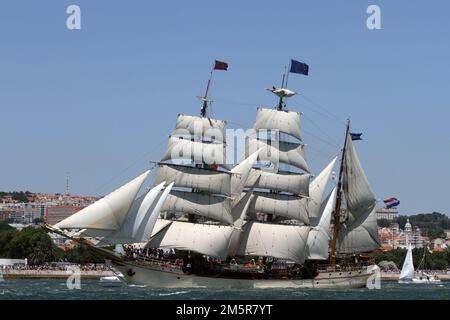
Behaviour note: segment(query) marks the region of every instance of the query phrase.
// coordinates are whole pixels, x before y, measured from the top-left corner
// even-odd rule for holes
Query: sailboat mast
[[[330,251],[330,261],[333,266],[336,262],[336,247],[337,239],[340,223],[340,214],[342,202],[342,183],[344,167],[345,154],[347,145],[347,137],[349,132],[350,124],[350,120],[348,120],[347,123],[344,146],[342,154],[337,190],[336,206],[335,204],[334,216],[333,237],[331,242]]]
[[[214,68],[213,68],[210,73],[210,76],[208,81],[207,86],[204,97],[203,98],[203,104],[201,110],[201,116],[204,117],[206,116],[206,112],[208,105],[208,94],[212,77]]]
[[[279,103],[277,108],[279,111],[283,110],[283,98],[281,95],[279,98]],[[282,79],[281,89],[282,87],[283,89],[285,85],[285,81],[286,73],[284,73]]]

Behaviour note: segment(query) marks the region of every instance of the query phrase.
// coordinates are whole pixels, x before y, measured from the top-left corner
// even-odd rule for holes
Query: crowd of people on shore
[[[107,271],[111,269],[104,264],[96,264],[92,263],[86,264],[80,264],[58,263],[51,263],[53,264],[35,265],[16,264],[14,265],[0,265],[0,270],[6,271],[11,270],[36,271],[67,271],[76,268],[82,271]]]

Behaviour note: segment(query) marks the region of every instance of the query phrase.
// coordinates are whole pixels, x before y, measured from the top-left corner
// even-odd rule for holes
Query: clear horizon
[[[70,194],[104,196],[150,167],[148,161],[161,159],[178,113],[197,115],[201,105],[196,97],[203,94],[214,59],[229,63],[228,71],[216,71],[209,96],[214,100],[211,116],[228,121],[228,127],[248,129],[252,126],[258,106],[276,106],[277,100],[266,88],[280,84],[284,68],[292,58],[309,64],[309,76],[289,74],[289,88],[300,93],[288,103],[289,109],[303,112],[301,127],[308,161],[315,175],[338,153],[343,142],[345,120],[351,117],[353,132],[362,132],[363,140],[354,142],[363,166],[378,199],[400,198],[400,215],[436,212],[450,215],[450,206],[446,198],[450,173],[448,168],[450,127],[447,123],[450,118],[449,62],[450,2],[438,1],[432,6],[424,1],[348,1],[340,4],[330,1],[291,1],[247,3],[232,1],[225,3],[198,1],[195,5],[184,2],[135,2],[128,4],[119,1],[51,0],[40,3],[7,0],[2,2],[0,13],[0,31],[2,42],[0,53],[0,93],[2,152],[0,163],[0,191],[27,191],[42,193],[65,193],[67,171],[70,175]],[[380,5],[382,30],[368,30],[366,8],[372,4]],[[68,30],[66,9],[71,3],[81,7],[81,30]]]

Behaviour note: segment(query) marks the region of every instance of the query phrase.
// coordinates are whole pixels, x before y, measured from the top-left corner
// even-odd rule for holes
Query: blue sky
[[[0,163],[0,190],[30,190],[36,192],[65,192],[65,174],[70,171],[70,189],[73,194],[105,194],[149,167],[148,160],[158,160],[162,154],[178,113],[197,114],[200,106],[196,96],[203,94],[213,59],[227,61],[230,65],[228,72],[216,72],[211,93],[214,102],[212,110],[215,117],[228,120],[230,127],[250,127],[254,119],[256,106],[275,106],[276,100],[265,88],[280,83],[284,66],[293,58],[310,64],[310,76],[290,74],[289,87],[301,94],[289,102],[290,109],[304,112],[302,127],[309,163],[316,174],[339,150],[337,143],[342,143],[345,119],[351,116],[353,131],[365,133],[357,148],[371,183],[379,199],[395,196],[401,199],[401,214],[435,211],[449,213],[450,153],[450,26],[448,1],[365,1],[133,1],[106,1],[56,0],[38,1],[3,0],[0,6],[0,133],[2,140]],[[66,27],[66,7],[72,4],[81,6],[82,30],[69,31]],[[370,3],[381,7],[382,30],[368,30],[366,9]]]

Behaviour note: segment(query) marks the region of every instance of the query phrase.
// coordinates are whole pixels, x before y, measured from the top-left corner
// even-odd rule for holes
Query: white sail
[[[307,246],[308,250],[308,260],[324,260],[328,259],[329,247],[330,233],[329,235],[330,229],[331,217],[333,212],[336,198],[336,186],[332,192],[328,200],[323,212],[319,223],[316,227],[312,228],[308,236]]]
[[[247,222],[243,227],[243,234],[241,237],[241,242],[237,254],[241,255],[274,257],[294,261],[298,263],[304,263],[306,256],[306,249],[307,239],[310,227],[302,226],[283,225],[253,222]]]
[[[231,181],[231,194],[235,196],[235,198],[233,201],[233,205],[239,201],[239,197],[243,190],[251,173],[252,167],[257,160],[259,149],[253,153],[247,158],[230,170],[232,174]]]
[[[147,194],[137,199],[130,210],[126,221],[121,229],[117,231],[111,231],[108,233],[100,233],[96,230],[83,233],[86,236],[102,237],[100,244],[102,245],[115,244],[125,244],[147,242],[151,235],[157,219],[159,217],[161,208],[173,186],[173,183],[166,187],[163,192],[162,189],[164,182],[150,190]]]
[[[338,252],[343,253],[360,253],[369,252],[377,249],[381,246],[378,230],[376,213],[376,209],[375,207],[363,223],[362,224],[349,226],[345,223],[342,224],[339,231],[338,242]]]
[[[337,158],[336,156],[311,183],[309,188],[309,192],[310,200],[308,204],[309,208],[308,212],[309,214],[310,222],[312,226],[316,226],[320,219],[320,210],[324,192],[334,168]]]
[[[155,200],[159,195],[163,187],[164,187],[165,181],[163,181],[158,185],[150,190],[145,196],[137,211],[137,212],[133,220],[134,220],[133,226],[131,234],[134,238],[140,226],[141,226],[144,219],[147,214],[149,214],[150,208],[154,202]]]
[[[179,113],[177,120],[176,127],[172,135],[188,135],[205,138],[221,142],[225,142],[225,134],[224,130],[226,123],[225,121],[212,119],[203,117],[184,115]]]
[[[414,266],[413,262],[412,249],[411,245],[409,245],[408,248],[404,263],[400,275],[399,280],[411,280],[414,278],[415,274]]]
[[[158,217],[160,216],[161,210],[162,207],[170,193],[174,184],[173,182],[166,187],[158,201],[154,207],[151,214],[145,224],[142,224],[141,230],[143,230],[143,231],[139,236],[142,242],[143,241],[148,241],[148,240],[152,234],[154,229],[157,222]],[[139,242],[141,241],[136,241]]]
[[[252,200],[248,209],[248,212],[253,214],[258,213],[271,214],[291,219],[295,219],[305,224],[309,224],[308,209],[308,198],[301,198],[287,195],[258,192],[254,192]]]
[[[167,149],[161,161],[171,160],[190,159],[197,163],[201,163],[222,165],[226,163],[226,158],[225,145],[222,143],[206,143],[175,137],[170,137],[169,140]]]
[[[229,224],[233,223],[231,212],[230,200],[224,197],[205,195],[206,194],[178,191],[172,191],[170,195],[167,198],[161,209],[162,212],[179,212],[198,215],[220,221]]]
[[[62,229],[89,229],[112,230],[119,230],[123,223],[140,188],[149,174],[149,171],[146,172],[89,206],[85,208],[55,225],[55,227]]]
[[[309,173],[309,168],[307,163],[304,157],[304,145],[300,144],[280,141],[273,141],[273,145],[269,145],[267,141],[261,140],[252,139],[248,139],[248,147],[247,154],[252,153],[259,149],[261,149],[259,153],[258,160],[266,161],[270,161],[274,164],[283,163],[291,165],[301,169]]]
[[[282,132],[286,133],[297,138],[297,139],[301,140],[300,127],[300,113],[291,111],[281,111],[274,109],[258,108],[254,128],[256,131],[261,130],[278,130]]]
[[[231,190],[230,181],[231,179],[230,174],[223,172],[209,170],[186,166],[164,164],[160,164],[155,178],[155,184],[158,184],[163,181],[169,183],[174,182],[175,187],[183,187],[192,188],[210,193],[230,195],[230,188]]]
[[[375,206],[376,202],[375,196],[372,190],[359,160],[350,135],[348,134],[346,140],[346,147],[344,159],[343,188],[346,197],[347,211],[347,218],[340,228],[338,238],[338,251],[342,253],[359,253],[372,251],[380,247],[380,240],[379,238]]]
[[[376,203],[375,196],[370,186],[367,178],[362,167],[352,142],[351,136],[347,135],[347,143],[344,161],[343,187],[345,194],[348,211],[348,219],[346,225],[351,229],[353,225],[359,225],[363,223],[375,207]]]
[[[282,192],[286,192],[291,193],[295,195],[299,195],[309,197],[310,175],[308,174],[298,174],[287,172],[278,172],[278,174],[264,171],[260,170],[252,169],[252,170],[246,183],[246,187],[250,187],[254,185],[256,189],[257,188],[268,189],[277,191]],[[255,182],[259,177],[260,179],[258,183],[255,186]]]
[[[147,247],[168,249],[171,248],[181,250],[193,251],[225,260],[227,256],[230,239],[234,228],[229,226],[222,226],[196,223],[196,224],[184,222],[174,221],[170,225],[154,235],[147,244]]]

